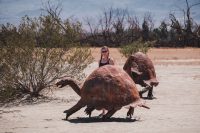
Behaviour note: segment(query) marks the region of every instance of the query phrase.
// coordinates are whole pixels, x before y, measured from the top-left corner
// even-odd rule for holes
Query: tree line
[[[43,18],[41,16],[39,17],[40,21],[45,21],[44,23],[46,27],[46,34],[35,35],[35,39],[37,42],[37,46],[42,47],[46,47],[45,39],[49,40],[48,36],[51,36],[51,34],[56,34],[60,36],[56,36],[63,41],[61,46],[61,44],[52,42],[48,47],[64,47],[64,45],[74,44],[78,43],[82,45],[99,46],[105,45],[113,47],[117,47],[122,46],[133,43],[139,41],[145,42],[150,41],[154,41],[154,47],[184,47],[188,46],[195,47],[200,47],[200,24],[198,23],[192,18],[191,11],[194,6],[199,6],[200,3],[196,3],[191,5],[189,4],[188,0],[185,0],[186,5],[186,9],[179,9],[183,14],[183,20],[178,19],[175,14],[171,13],[169,15],[169,20],[165,21],[163,20],[158,27],[155,28],[153,19],[151,13],[146,13],[142,19],[142,24],[138,16],[129,13],[128,9],[113,8],[109,8],[103,11],[97,19],[90,18],[86,18],[84,21],[87,27],[87,31],[83,26],[82,22],[68,18],[65,20],[61,20],[60,15],[61,9],[57,5],[54,9],[49,2],[44,9],[48,14],[48,18],[45,20],[40,20]],[[3,25],[0,26],[0,45],[3,46],[7,45],[6,38],[16,37],[19,33],[25,22],[25,20],[34,21],[27,16],[22,18],[22,21],[18,27],[11,24]],[[55,30],[56,27],[60,29]],[[53,23],[49,23],[52,21],[53,18]]]
[[[140,40],[144,42],[151,41],[155,41],[154,47],[184,47],[188,46],[195,47],[200,47],[200,24],[196,22],[192,17],[191,13],[192,7],[200,5],[200,3],[197,3],[190,5],[187,0],[186,1],[186,9],[182,9],[181,11],[183,14],[183,20],[179,20],[174,13],[169,13],[169,18],[168,22],[163,20],[157,28],[154,27],[154,22],[151,14],[146,12],[141,25],[138,17],[133,15],[129,13],[127,9],[110,8],[102,12],[101,16],[95,21],[94,25],[90,19],[86,19],[87,24],[89,28],[89,32],[84,41],[89,43],[93,46],[110,45],[108,46],[116,47],[121,46],[132,43],[136,41]]]

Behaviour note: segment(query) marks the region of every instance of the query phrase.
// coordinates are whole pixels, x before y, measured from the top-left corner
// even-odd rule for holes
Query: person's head
[[[104,58],[108,58],[109,56],[109,50],[107,46],[103,46],[101,49],[101,59]]]

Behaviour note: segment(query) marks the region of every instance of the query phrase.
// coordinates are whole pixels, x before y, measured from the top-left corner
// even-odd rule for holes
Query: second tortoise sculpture
[[[123,69],[126,71],[136,84],[138,84],[145,88],[139,92],[141,97],[142,97],[142,94],[148,91],[147,97],[148,99],[152,99],[154,98],[153,93],[153,87],[156,87],[159,83],[156,77],[156,74],[155,69],[153,63],[149,57],[145,54],[141,52],[138,52],[130,56],[129,57],[125,63]]]

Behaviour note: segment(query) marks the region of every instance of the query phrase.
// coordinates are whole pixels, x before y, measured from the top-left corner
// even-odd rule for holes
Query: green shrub
[[[153,44],[155,42],[146,41],[148,42],[143,42],[139,40],[140,41],[136,41],[130,44],[124,45],[120,48],[120,52],[126,57],[127,57],[135,53],[141,51],[139,52],[147,53],[149,49]]]

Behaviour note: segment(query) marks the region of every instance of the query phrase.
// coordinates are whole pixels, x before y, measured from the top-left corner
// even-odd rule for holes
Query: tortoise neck
[[[80,88],[75,80],[71,79],[72,80],[69,80],[68,84],[80,97],[81,95],[81,93]]]

